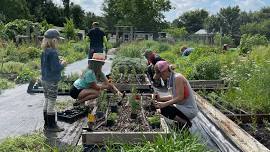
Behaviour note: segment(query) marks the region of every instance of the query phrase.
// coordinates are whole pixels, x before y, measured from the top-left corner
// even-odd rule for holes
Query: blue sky
[[[207,10],[211,14],[215,14],[218,12],[220,8],[230,6],[234,6],[238,5],[239,6],[241,10],[250,11],[254,11],[258,10],[263,7],[270,6],[270,0],[170,0],[173,7],[175,8],[168,12],[163,13],[166,17],[166,20],[171,21],[175,19],[182,14],[187,11],[199,9],[203,9]],[[102,6],[103,0],[70,0],[70,1],[80,5],[85,11],[89,11],[93,12],[98,15],[102,15]],[[61,5],[62,5],[62,0],[53,0],[56,4]]]

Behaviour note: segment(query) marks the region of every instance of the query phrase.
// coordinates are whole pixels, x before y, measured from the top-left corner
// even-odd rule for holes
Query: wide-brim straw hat
[[[100,62],[105,62],[105,58],[106,59],[104,54],[102,53],[94,53],[92,59],[89,59],[87,60]]]

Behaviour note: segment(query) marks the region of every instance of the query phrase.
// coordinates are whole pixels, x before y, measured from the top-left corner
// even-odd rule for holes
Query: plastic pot
[[[132,119],[136,119],[138,115],[136,114],[138,113],[131,113],[130,118]]]
[[[101,111],[97,111],[96,113],[96,117],[99,118],[100,118],[104,117],[105,113]]]
[[[108,118],[106,125],[108,127],[110,127],[114,125],[114,120],[109,120]]]
[[[112,113],[117,113],[118,111],[118,106],[116,105],[112,105],[110,106],[111,110]]]

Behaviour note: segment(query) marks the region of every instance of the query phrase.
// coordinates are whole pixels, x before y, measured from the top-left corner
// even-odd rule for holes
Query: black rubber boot
[[[44,121],[44,129],[47,129],[48,125],[48,121],[47,112],[44,111],[43,113]]]
[[[59,127],[56,122],[55,117],[55,115],[47,115],[48,119],[48,124],[47,131],[55,132],[59,132],[64,131],[64,128]]]

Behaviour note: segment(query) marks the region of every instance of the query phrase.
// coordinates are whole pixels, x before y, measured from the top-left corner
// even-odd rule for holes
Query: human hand
[[[61,65],[66,66],[67,64],[68,63],[64,60],[60,60]]]
[[[167,106],[167,103],[165,102],[159,102],[155,101],[154,104],[154,105],[157,109],[161,109]]]
[[[123,95],[120,91],[117,91],[117,95],[120,97],[124,96]]]
[[[154,95],[154,100],[158,101],[159,103],[161,100],[160,95],[156,93]]]

